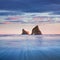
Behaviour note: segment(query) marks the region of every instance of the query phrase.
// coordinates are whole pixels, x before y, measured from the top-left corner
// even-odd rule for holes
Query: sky
[[[29,32],[30,30],[30,34],[31,33],[32,28],[37,25],[40,25],[38,26],[42,28],[39,29],[41,29],[43,34],[60,34],[60,0],[0,0],[0,34],[21,34],[22,28],[26,28]],[[12,29],[12,33],[11,31]]]
[[[22,33],[22,29],[24,29],[29,32],[30,35],[34,26],[35,27],[37,24],[36,23],[34,24],[24,24],[16,23],[12,23],[10,24],[1,24],[0,26],[1,30],[0,28],[0,34],[21,34]],[[60,23],[53,23],[55,24],[51,23],[40,23],[38,24],[40,31],[41,29],[42,34],[60,34]]]

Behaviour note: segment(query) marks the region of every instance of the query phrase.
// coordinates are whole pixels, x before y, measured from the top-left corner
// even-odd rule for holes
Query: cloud
[[[4,16],[8,15],[6,16],[11,15],[19,15],[24,13],[20,11],[15,11],[11,10],[13,11],[9,10],[0,10],[0,16]]]
[[[52,0],[54,1],[50,0],[0,0],[0,9],[3,10],[12,10],[24,12],[47,12],[56,11],[60,11],[60,1],[58,0]]]
[[[56,11],[52,13],[55,15],[60,15],[60,11]]]
[[[54,12],[45,12],[41,13],[43,12],[39,13],[34,13],[28,12],[30,13],[25,12],[21,12],[21,14],[18,10],[18,12],[14,11],[11,11],[7,10],[9,11],[4,10],[4,12],[2,9],[2,13],[8,13],[6,12],[11,13],[12,13],[16,12],[17,14],[12,15],[14,14],[2,15],[4,16],[0,15],[0,25],[2,23],[7,24],[14,23],[44,23],[42,22],[47,23],[45,22],[51,23],[52,22],[53,23],[60,22],[60,15],[55,15]],[[0,12],[1,12],[1,11],[0,10]],[[9,23],[9,22],[10,22],[11,23]]]
[[[15,23],[15,22],[19,23],[17,22],[22,23],[36,23],[49,22],[55,22],[53,23],[57,22],[60,22],[59,19],[60,21],[60,1],[58,0],[52,0],[54,1],[50,0],[0,0],[0,23],[4,23],[6,22]]]

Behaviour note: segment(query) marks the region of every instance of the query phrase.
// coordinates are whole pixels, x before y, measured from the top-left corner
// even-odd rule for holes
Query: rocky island
[[[36,26],[32,29],[32,31],[31,35],[42,35],[41,31],[39,29],[38,25]]]
[[[24,29],[22,29],[22,35],[29,35],[29,32]]]
[[[42,35],[42,33],[39,28],[38,25],[36,26],[32,29],[32,31],[31,35]],[[22,29],[22,35],[29,35],[29,32],[24,29]]]

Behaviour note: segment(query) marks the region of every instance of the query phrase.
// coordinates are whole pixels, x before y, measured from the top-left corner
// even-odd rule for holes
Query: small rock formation
[[[38,25],[36,26],[32,29],[32,31],[31,35],[42,35],[41,31],[39,29]]]
[[[29,33],[29,32],[23,29],[22,30],[22,35],[26,35],[24,34],[28,35]]]

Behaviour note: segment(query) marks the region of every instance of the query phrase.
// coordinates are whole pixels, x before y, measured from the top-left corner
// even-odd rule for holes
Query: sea
[[[6,35],[8,34],[4,35],[5,34],[1,35],[0,36],[0,60],[60,60],[60,35],[59,34],[55,34],[51,35],[53,34],[43,35],[24,35],[14,34],[10,34]]]

